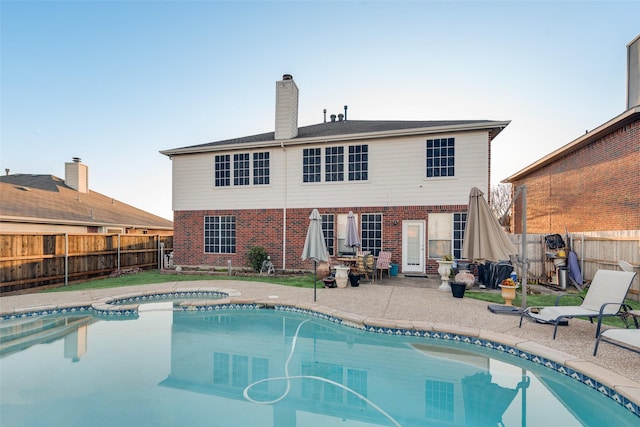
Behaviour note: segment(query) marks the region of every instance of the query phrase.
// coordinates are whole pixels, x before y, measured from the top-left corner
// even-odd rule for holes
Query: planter
[[[498,285],[501,289],[501,295],[502,297],[505,301],[505,305],[508,306],[512,306],[512,302],[514,298],[515,300],[516,294],[516,290],[518,286]]]
[[[442,282],[438,289],[441,291],[448,291],[451,289],[449,283],[449,275],[454,261],[448,261],[438,260],[437,263],[439,264],[438,273],[440,274]]]
[[[466,284],[461,282],[457,282],[453,281],[454,282],[450,282],[450,285],[453,297],[458,298],[463,298],[466,288]]]
[[[459,271],[455,276],[454,280],[457,282],[461,282],[465,284],[467,289],[468,289],[472,288],[475,282],[475,276],[471,273],[468,271]]]
[[[346,288],[348,279],[348,273],[350,269],[349,267],[345,266],[339,266],[335,267],[336,274],[335,275],[336,283],[338,288]]]
[[[358,287],[359,285],[359,281],[361,277],[359,274],[350,274],[349,277],[349,281],[351,286],[354,287]]]

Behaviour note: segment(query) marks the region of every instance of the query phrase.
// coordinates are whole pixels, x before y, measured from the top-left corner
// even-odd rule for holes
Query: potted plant
[[[458,298],[463,298],[466,288],[466,283],[461,281],[457,281],[456,278],[455,269],[451,268],[449,277],[450,281],[450,285],[453,297]]]
[[[449,284],[449,276],[453,263],[453,256],[448,254],[444,254],[437,262],[439,264],[438,271],[439,275],[440,273],[442,283],[439,287],[439,290],[444,291],[449,291],[451,288]]]
[[[358,287],[361,276],[362,275],[350,271],[349,274],[349,281],[351,286],[354,287]]]
[[[501,295],[505,302],[505,306],[512,306],[512,302],[516,295],[516,290],[518,286],[511,277],[503,280],[499,286],[501,287]]]

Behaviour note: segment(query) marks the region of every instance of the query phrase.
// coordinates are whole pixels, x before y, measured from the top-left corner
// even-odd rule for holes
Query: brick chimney
[[[88,185],[88,167],[81,163],[81,159],[77,157],[74,157],[72,162],[65,163],[65,184],[81,193],[88,193],[89,190]]]
[[[284,74],[282,80],[276,82],[276,103],[275,126],[275,140],[295,138],[298,134],[298,96],[299,90],[290,74]]]

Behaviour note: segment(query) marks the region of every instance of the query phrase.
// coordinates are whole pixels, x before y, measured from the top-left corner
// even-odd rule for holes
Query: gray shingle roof
[[[110,225],[141,228],[172,229],[173,222],[165,219],[93,191],[86,193],[80,193],[65,184],[63,179],[50,175],[11,174],[0,177],[0,217],[12,217],[36,219],[43,219],[49,222],[80,223],[84,225],[92,225],[99,226]]]
[[[504,127],[504,122],[496,122],[485,120],[460,120],[438,121],[387,121],[353,120],[347,120],[345,121],[327,122],[298,128],[298,135],[295,139],[322,137],[328,137],[342,135],[348,136],[348,135],[395,131],[404,131],[414,129],[444,127],[453,127],[462,125],[485,124],[495,123],[497,127]],[[200,149],[208,147],[215,147],[227,145],[274,141],[275,132],[268,132],[249,136],[212,142],[179,148],[175,150],[187,150],[191,148],[196,148]],[[172,150],[166,150],[161,152],[168,155]]]

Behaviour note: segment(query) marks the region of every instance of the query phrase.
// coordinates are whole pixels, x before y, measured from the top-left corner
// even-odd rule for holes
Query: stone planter
[[[508,306],[512,306],[512,302],[515,298],[516,296],[516,292],[515,292],[518,286],[517,285],[513,286],[505,285],[497,285],[502,288],[501,289],[501,295],[502,297],[505,301],[505,305]]]
[[[436,260],[439,265],[438,272],[441,277],[442,282],[438,289],[441,291],[447,292],[451,290],[449,283],[449,276],[453,263],[453,261]]]
[[[336,266],[335,269],[336,273],[335,276],[336,284],[338,288],[346,288],[348,280],[348,273],[350,269],[349,267],[345,266]]]

